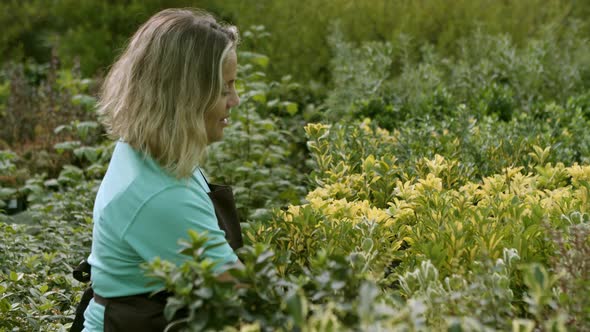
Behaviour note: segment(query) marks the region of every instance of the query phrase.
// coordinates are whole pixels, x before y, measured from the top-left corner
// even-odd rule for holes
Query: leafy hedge
[[[586,94],[580,105],[588,105],[587,93],[590,88],[590,45],[587,38],[574,28],[566,36],[559,36],[555,29],[547,26],[542,36],[528,39],[523,45],[519,45],[508,35],[492,35],[477,29],[465,34],[458,42],[456,54],[449,56],[439,51],[431,44],[422,40],[414,41],[408,36],[401,36],[394,42],[365,42],[358,46],[348,40],[336,23],[329,39],[334,55],[331,63],[334,87],[329,93],[326,101],[329,120],[370,117],[378,121],[379,125],[388,129],[405,127],[404,121],[416,119],[439,120],[447,118],[459,119],[466,114],[457,114],[455,109],[465,106],[477,120],[487,115],[504,122],[527,115],[539,120],[546,120],[555,115],[547,110],[546,104],[552,102],[563,104],[573,96]],[[583,116],[588,119],[588,112]]]
[[[220,284],[214,280],[211,262],[202,258],[204,239],[202,235],[192,234],[192,242],[185,243],[185,252],[195,259],[178,267],[158,261],[151,264],[152,273],[166,281],[168,289],[176,292],[166,310],[170,317],[181,308],[189,309],[189,327],[196,330],[233,328],[246,331],[260,331],[300,329],[314,331],[385,329],[445,330],[449,329],[530,331],[535,328],[565,331],[565,326],[584,328],[589,322],[586,315],[590,302],[576,295],[588,292],[590,233],[590,166],[539,165],[525,174],[522,167],[509,168],[474,183],[466,179],[461,185],[449,180],[462,177],[455,173],[460,162],[439,157],[418,161],[423,164],[415,175],[408,174],[391,153],[371,154],[371,146],[386,145],[393,138],[381,131],[378,135],[365,125],[359,128],[379,138],[353,137],[364,149],[324,150],[343,141],[343,135],[326,144],[338,126],[307,125],[311,152],[318,165],[315,178],[319,186],[307,195],[307,204],[290,206],[287,211],[276,211],[272,220],[255,222],[246,229],[248,247],[240,252],[246,268],[231,271],[237,281]],[[556,256],[560,246],[568,248],[568,257]],[[564,269],[579,266],[573,275]],[[361,154],[360,158],[349,158],[349,154]]]
[[[286,73],[292,73],[299,82],[319,81],[327,84],[331,75],[329,64],[332,54],[326,40],[328,27],[336,19],[343,20],[343,30],[356,42],[371,40],[394,42],[399,34],[411,36],[420,41],[428,41],[446,56],[458,53],[456,41],[479,26],[491,34],[510,34],[519,46],[532,36],[538,36],[547,24],[557,27],[565,37],[570,33],[566,23],[576,18],[587,38],[590,32],[585,20],[590,12],[590,6],[584,1],[552,0],[521,0],[517,2],[485,0],[457,0],[450,2],[431,0],[417,2],[380,0],[350,2],[345,0],[319,1],[259,1],[254,4],[249,1],[226,1],[221,4],[217,1],[205,0],[133,0],[121,2],[88,0],[82,2],[73,0],[53,0],[49,6],[45,0],[4,1],[0,6],[0,24],[4,27],[0,42],[1,62],[31,58],[40,63],[49,62],[52,48],[56,49],[66,66],[70,67],[78,56],[84,76],[91,76],[106,69],[127,39],[147,18],[163,8],[192,6],[206,9],[237,25],[243,30],[253,25],[263,25],[272,33],[267,40],[257,43],[247,42],[243,44],[248,50],[267,54],[274,60],[269,69],[270,76],[277,80]]]
[[[92,221],[91,213],[98,182],[80,182],[76,179],[77,185],[60,192],[46,196],[30,208],[31,224],[9,224],[0,214],[0,248],[4,254],[0,256],[0,313],[2,317],[0,324],[0,331],[63,331],[72,322],[75,307],[81,298],[83,286],[71,277],[72,268],[88,255],[91,241]],[[37,181],[36,185],[40,191],[43,186],[42,181]]]

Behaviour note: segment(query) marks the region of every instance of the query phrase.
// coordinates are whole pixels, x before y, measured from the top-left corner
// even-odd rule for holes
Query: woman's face
[[[208,144],[219,141],[223,138],[223,129],[229,125],[229,113],[231,108],[237,106],[240,100],[235,89],[235,83],[237,72],[237,56],[235,51],[231,50],[228,54],[222,66],[223,78],[223,87],[222,94],[212,109],[205,114],[205,123],[208,141]]]

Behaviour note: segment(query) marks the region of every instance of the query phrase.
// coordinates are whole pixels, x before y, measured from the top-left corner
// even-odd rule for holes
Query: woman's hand
[[[231,275],[229,271],[226,270],[226,271],[217,276],[217,280],[220,282],[234,282],[235,284],[235,289],[248,288],[252,286],[247,284],[237,282],[237,280]],[[243,263],[239,260],[229,268],[236,268],[243,269],[244,267]]]

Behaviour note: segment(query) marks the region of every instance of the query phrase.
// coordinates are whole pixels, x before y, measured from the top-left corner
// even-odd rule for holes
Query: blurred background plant
[[[329,63],[332,56],[327,40],[327,29],[336,18],[341,19],[343,32],[356,43],[369,40],[394,42],[401,33],[431,44],[445,56],[456,55],[460,50],[457,46],[457,41],[480,26],[492,35],[509,34],[517,45],[524,45],[530,38],[543,34],[542,27],[548,24],[555,26],[560,36],[568,35],[567,21],[579,19],[585,37],[590,33],[586,20],[590,13],[590,6],[586,1],[566,0],[525,0],[516,2],[487,0],[459,0],[451,2],[431,0],[423,1],[352,1],[343,0],[325,1],[307,0],[294,2],[263,0],[255,3],[237,0],[226,1],[222,4],[211,0],[134,0],[119,2],[59,0],[48,6],[44,0],[3,1],[0,22],[4,28],[0,48],[4,61],[31,57],[40,63],[48,63],[51,48],[56,47],[66,66],[73,66],[75,56],[81,56],[83,76],[92,76],[99,70],[104,70],[120,50],[125,41],[148,17],[162,8],[191,6],[206,9],[243,28],[253,25],[263,25],[272,33],[267,42],[247,42],[244,47],[270,56],[274,60],[267,70],[274,80],[290,72],[298,82],[307,84],[312,80],[325,83],[329,81],[331,74]]]

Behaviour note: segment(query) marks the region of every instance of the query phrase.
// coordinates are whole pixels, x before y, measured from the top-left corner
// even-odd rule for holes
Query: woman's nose
[[[240,99],[237,93],[238,92],[234,92],[228,102],[228,106],[229,108],[238,106],[240,102]]]

